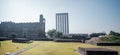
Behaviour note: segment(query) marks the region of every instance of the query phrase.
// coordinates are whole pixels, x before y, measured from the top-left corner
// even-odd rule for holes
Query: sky
[[[10,21],[18,23],[33,22],[39,22],[39,18],[40,14],[44,14],[43,15],[46,20],[46,33],[49,30],[54,29],[56,28],[55,24],[55,14],[58,13],[68,13],[69,15],[69,32],[72,33],[87,33],[100,32],[104,32],[109,33],[109,31],[114,30],[112,31],[120,32],[120,0],[0,0],[0,22]]]

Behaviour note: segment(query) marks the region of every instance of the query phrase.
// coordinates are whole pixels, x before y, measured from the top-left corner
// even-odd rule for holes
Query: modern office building
[[[62,32],[64,34],[69,34],[69,26],[68,13],[56,13],[56,29],[58,32]]]

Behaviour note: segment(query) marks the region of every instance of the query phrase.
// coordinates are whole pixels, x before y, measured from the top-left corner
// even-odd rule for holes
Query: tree
[[[58,32],[54,29],[50,30],[46,33],[52,38],[57,34],[55,33]]]
[[[61,32],[56,32],[56,33],[55,37],[58,38],[62,37],[63,33]]]
[[[11,34],[10,38],[13,39],[17,37],[17,33],[13,33],[15,32],[11,33]]]
[[[100,36],[101,35],[105,35],[107,34],[103,32],[102,34],[102,32],[97,34]]]
[[[110,31],[109,35],[120,36],[120,33],[114,31]]]
[[[89,35],[92,37],[99,37],[101,35],[106,35],[106,33],[102,32],[104,33],[100,32],[102,33],[93,33]]]
[[[120,37],[111,35],[107,35],[109,36],[100,37],[101,41],[104,42],[109,42],[120,43]]]
[[[115,32],[114,31],[110,31],[109,35],[115,35]]]
[[[92,33],[91,35],[90,33],[90,37],[96,37],[100,36],[96,33]]]
[[[54,29],[50,30],[46,33],[52,38],[58,38],[62,36],[63,35],[62,32],[58,32]]]

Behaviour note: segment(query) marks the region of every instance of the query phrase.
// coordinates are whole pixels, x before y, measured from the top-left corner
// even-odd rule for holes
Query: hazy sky
[[[46,20],[46,31],[50,30],[51,29],[55,29],[55,14],[58,13],[65,13],[65,12],[69,13],[69,29],[70,33],[84,33],[101,32],[107,32],[107,33],[111,30],[113,30],[119,32],[120,32],[120,0],[0,0],[0,22],[3,21],[11,21],[19,23],[20,22],[39,22],[39,15],[42,14]]]

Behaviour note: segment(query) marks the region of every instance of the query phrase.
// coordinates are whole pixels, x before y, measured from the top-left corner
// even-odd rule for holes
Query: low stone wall
[[[81,40],[71,39],[54,39],[54,41],[59,42],[83,42]]]
[[[120,46],[120,43],[97,43],[98,46]]]
[[[100,48],[78,48],[77,52],[81,55],[118,55],[118,51],[108,49]]]
[[[9,38],[7,37],[0,37],[0,41],[9,40]]]
[[[47,39],[39,39],[42,41],[53,41],[53,39],[49,39],[45,38]]]
[[[87,51],[87,55],[118,55],[118,53],[114,51]]]
[[[31,41],[29,39],[23,38],[14,38],[16,39],[12,39],[12,42],[24,43],[29,43]]]

